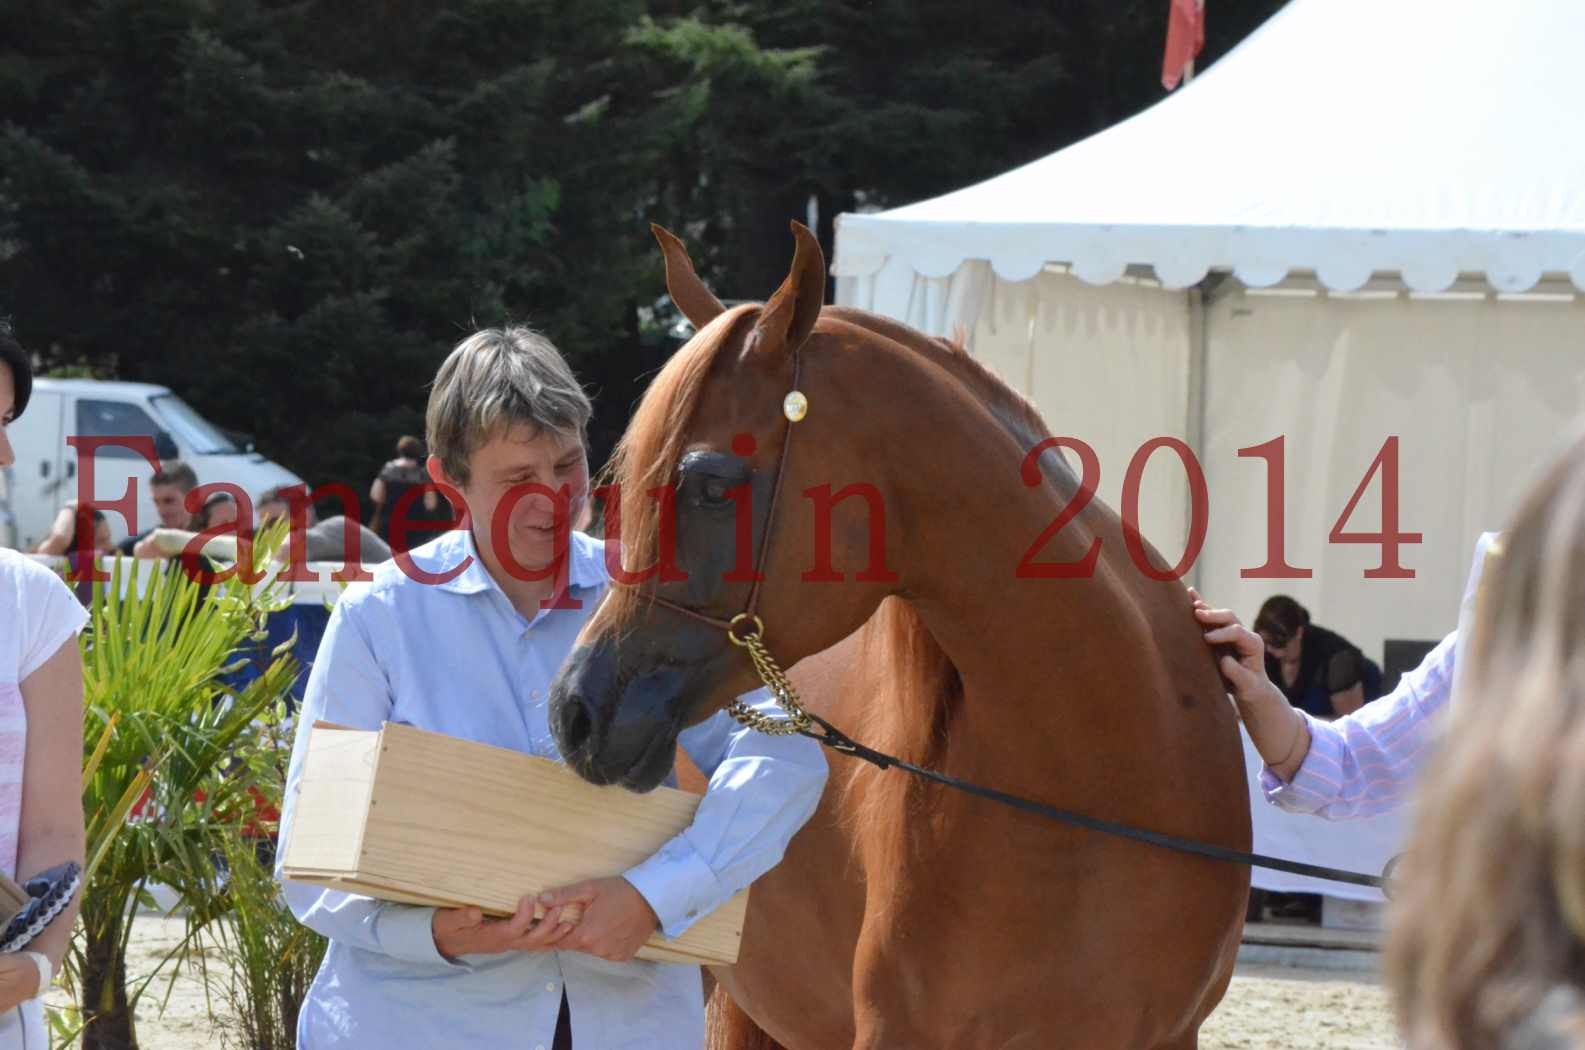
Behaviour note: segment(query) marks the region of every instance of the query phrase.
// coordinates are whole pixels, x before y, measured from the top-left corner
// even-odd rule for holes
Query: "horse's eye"
[[[725,479],[715,478],[707,478],[700,488],[700,502],[706,506],[722,506],[730,502],[730,495],[731,487]]]

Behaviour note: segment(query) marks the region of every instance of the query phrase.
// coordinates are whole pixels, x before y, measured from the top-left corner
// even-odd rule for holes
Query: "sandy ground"
[[[1278,967],[1241,968],[1223,1002],[1202,1031],[1201,1050],[1400,1050],[1385,993],[1369,974]],[[196,974],[183,970],[161,1012],[165,986],[163,979],[152,986],[138,1009],[138,1032],[144,1050],[206,1050],[224,1045]],[[143,972],[180,941],[181,921],[142,916],[136,923],[131,963],[133,972]]]
[[[1240,967],[1223,1002],[1201,1030],[1200,1050],[1279,1050],[1401,1050],[1387,995],[1371,974],[1273,966]]]

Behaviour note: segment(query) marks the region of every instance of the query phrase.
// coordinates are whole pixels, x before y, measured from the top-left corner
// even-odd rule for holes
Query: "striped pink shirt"
[[[46,566],[11,550],[0,549],[0,871],[15,878],[27,732],[27,719],[20,685],[84,625],[88,614],[61,578]]]
[[[1433,741],[1439,712],[1446,708],[1452,691],[1457,637],[1457,631],[1446,637],[1415,670],[1403,676],[1395,691],[1331,723],[1306,715],[1311,736],[1310,750],[1291,782],[1285,784],[1268,768],[1262,770],[1261,783],[1269,800],[1290,811],[1314,814],[1330,820],[1368,817],[1402,805],[1411,790],[1429,744]]]

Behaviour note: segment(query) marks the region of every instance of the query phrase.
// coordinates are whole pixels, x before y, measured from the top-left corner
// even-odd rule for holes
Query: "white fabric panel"
[[[1389,861],[1402,851],[1408,824],[1409,810],[1400,808],[1374,817],[1344,821],[1328,821],[1309,814],[1290,813],[1267,801],[1261,786],[1260,773],[1263,763],[1243,727],[1239,727],[1250,790],[1253,852],[1285,859],[1366,874],[1380,875]],[[1319,879],[1260,867],[1251,867],[1251,884],[1255,888],[1278,892],[1322,893],[1335,898],[1379,902],[1386,899],[1377,888]]]
[[[1100,466],[1099,498],[1121,513],[1123,480],[1131,458],[1144,442],[1163,434],[1185,440],[1191,319],[1186,294],[1124,282],[1096,288],[1066,275],[1047,273],[1032,281],[1013,283],[992,279],[970,342],[973,353],[1008,383],[1033,401],[1053,435],[1078,437],[1095,448]],[[1171,565],[1181,557],[1187,532],[1187,481],[1176,455],[1164,448],[1151,456],[1141,487],[1139,514],[1141,531]],[[1077,457],[1067,454],[1077,470]]]
[[[1348,637],[1379,662],[1385,637],[1437,640],[1455,627],[1470,552],[1479,533],[1503,528],[1533,476],[1566,444],[1585,401],[1585,354],[1580,354],[1579,333],[1585,330],[1585,302],[1450,301],[1277,297],[1237,291],[1214,304],[1209,316],[1205,464],[1211,495],[1211,536],[1201,568],[1202,590],[1212,602],[1236,609],[1247,623],[1270,594],[1291,593],[1324,625]],[[1402,547],[1401,562],[1417,574],[1413,580],[1366,580],[1362,573],[1380,563],[1378,546],[1328,545],[1327,537],[1386,438],[1400,435],[1400,530],[1423,533],[1423,543]],[[1266,467],[1264,461],[1238,457],[1237,450],[1286,434],[1286,539],[1288,563],[1315,571],[1308,580],[1244,580],[1239,569],[1261,565],[1266,555]],[[1379,473],[1348,522],[1349,531],[1373,531],[1379,524]]]
[[[1585,136],[1558,131],[1585,126],[1585,92],[1579,85],[1578,43],[1585,38],[1585,4],[1577,0],[1513,0],[1496,7],[1482,0],[1293,0],[1244,43],[1190,83],[1134,117],[1050,156],[944,196],[879,213],[838,216],[835,273],[865,275],[900,259],[921,276],[944,278],[966,259],[985,260],[1004,281],[1026,280],[1045,262],[1066,262],[1088,281],[1116,280],[1126,264],[1151,264],[1167,286],[1185,287],[1209,269],[1234,270],[1247,285],[1272,285],[1293,271],[1309,271],[1337,291],[1361,287],[1373,272],[1401,274],[1417,291],[1442,291],[1461,273],[1482,274],[1499,291],[1525,291],[1543,274],[1567,274],[1585,290]]]

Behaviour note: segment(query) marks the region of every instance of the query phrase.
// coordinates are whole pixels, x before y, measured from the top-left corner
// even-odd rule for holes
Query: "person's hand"
[[[619,876],[586,881],[542,894],[539,901],[547,908],[564,908],[574,905],[583,907],[582,919],[557,947],[576,950],[613,962],[628,962],[659,927],[658,917],[646,900],[630,882]]]
[[[40,975],[36,964],[23,953],[0,953],[0,1013],[8,1012],[43,991],[39,986]]]
[[[1257,751],[1270,768],[1283,780],[1291,780],[1307,754],[1309,746],[1308,725],[1266,675],[1264,641],[1258,634],[1243,626],[1231,610],[1211,608],[1194,589],[1189,588],[1194,614],[1203,629],[1206,642],[1216,650],[1218,668]]]
[[[436,948],[443,955],[453,959],[465,955],[489,955],[517,951],[545,951],[564,946],[560,943],[578,924],[578,915],[574,909],[541,906],[531,894],[520,899],[518,910],[508,918],[488,918],[479,908],[437,909],[432,920],[432,931]]]
[[[1217,666],[1229,691],[1243,707],[1243,700],[1271,687],[1265,668],[1264,641],[1261,636],[1245,627],[1232,610],[1211,608],[1194,588],[1189,588],[1194,613],[1203,630],[1206,643],[1217,648]]]

